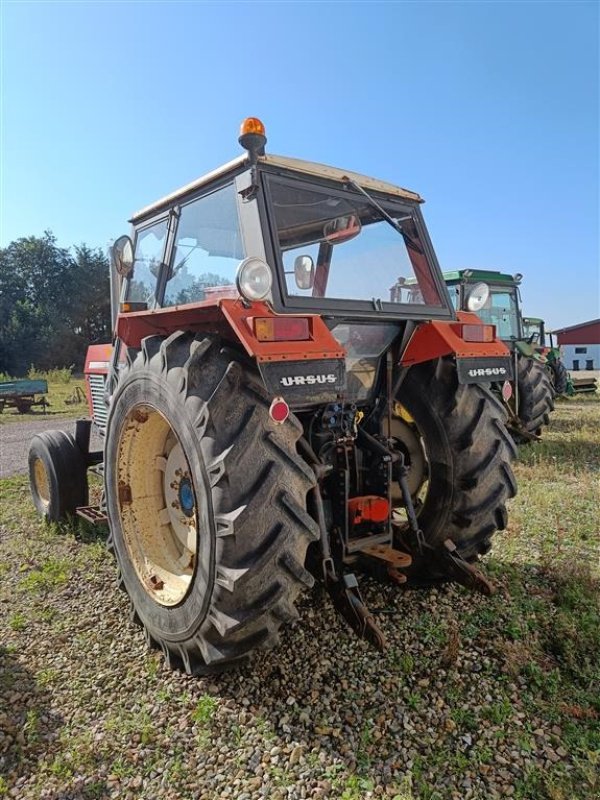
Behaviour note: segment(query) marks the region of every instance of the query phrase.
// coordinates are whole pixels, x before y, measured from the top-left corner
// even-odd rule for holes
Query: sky
[[[377,177],[419,192],[426,200],[423,211],[442,269],[473,267],[523,273],[524,312],[543,317],[552,328],[600,317],[599,252],[599,4],[595,2],[451,2],[226,2],[37,2],[0,0],[2,57],[0,247],[19,237],[53,231],[62,247],[83,243],[102,248],[128,228],[131,213],[242,153],[237,141],[241,119],[258,115],[266,125],[269,152],[326,163]]]

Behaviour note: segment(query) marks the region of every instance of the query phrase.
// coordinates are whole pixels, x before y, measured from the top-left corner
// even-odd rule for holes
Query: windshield
[[[366,198],[354,193],[330,191],[280,179],[270,179],[270,188],[279,248],[284,269],[285,291],[288,297],[321,298],[371,301],[377,308],[383,303],[443,306],[433,275],[433,270],[420,239],[416,207],[408,204],[385,203],[385,209],[402,229],[400,234]]]
[[[490,286],[490,294],[483,308],[476,312],[483,322],[496,325],[497,337],[507,340],[520,338],[518,312],[518,305],[516,289],[497,289]]]

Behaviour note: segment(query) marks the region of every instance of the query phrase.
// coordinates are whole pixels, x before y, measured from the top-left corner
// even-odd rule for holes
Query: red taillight
[[[509,381],[505,381],[502,386],[501,392],[503,398],[505,402],[508,402],[512,396],[513,392],[512,386]]]
[[[281,317],[254,318],[254,331],[257,339],[264,342],[271,341],[302,341],[310,339],[310,328],[308,318],[294,317]]]
[[[273,400],[269,409],[269,414],[274,422],[281,424],[288,418],[290,411],[289,407],[285,400],[281,397],[275,397]]]
[[[462,324],[462,337],[464,341],[471,342],[493,342],[496,338],[496,331],[494,325]]]

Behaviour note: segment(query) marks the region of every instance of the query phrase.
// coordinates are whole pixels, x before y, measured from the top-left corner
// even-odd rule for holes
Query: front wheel
[[[86,460],[73,436],[60,430],[51,430],[35,435],[31,441],[28,458],[30,486],[33,502],[38,512],[49,522],[63,522],[70,516],[74,516],[77,508],[88,504],[88,489]]]
[[[505,528],[507,520],[506,501],[516,494],[516,483],[510,465],[517,451],[505,426],[505,413],[503,407],[487,389],[481,386],[459,384],[455,364],[447,358],[410,368],[397,397],[392,422],[392,440],[403,453],[409,469],[408,482],[420,526],[428,543],[438,547],[448,538],[453,539],[462,557],[471,560],[489,550],[494,532]]]
[[[171,666],[183,666],[189,673],[211,671],[236,662],[257,648],[271,647],[277,642],[280,625],[296,618],[294,601],[300,590],[314,581],[303,565],[309,543],[318,537],[318,528],[305,510],[307,492],[314,484],[314,475],[295,451],[302,428],[293,416],[280,426],[268,417],[269,402],[252,369],[217,339],[180,332],[169,337],[149,336],[120,378],[110,406],[105,457],[105,479],[110,535],[123,586],[131,600],[135,618],[143,625],[148,642],[159,644]]]
[[[548,371],[553,389],[556,395],[562,395],[567,393],[569,375],[567,369],[561,360],[548,361]]]

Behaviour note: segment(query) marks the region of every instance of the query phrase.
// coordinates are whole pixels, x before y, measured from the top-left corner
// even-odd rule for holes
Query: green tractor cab
[[[492,386],[497,394],[501,395],[509,410],[511,431],[516,441],[521,442],[531,441],[539,438],[544,426],[549,423],[549,416],[554,407],[554,398],[556,394],[554,372],[545,354],[527,331],[521,312],[521,300],[519,288],[523,276],[519,273],[514,275],[490,270],[466,269],[443,273],[454,309],[475,312],[484,323],[495,325],[497,335],[509,348],[513,357],[515,378],[510,389],[499,384]]]
[[[554,345],[552,332],[546,330],[544,319],[532,317],[523,317],[522,320],[524,336],[537,354],[545,359],[546,366],[549,373],[551,382],[557,395],[563,395],[572,396],[575,392],[573,382],[562,360],[562,355],[559,347]]]

